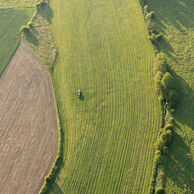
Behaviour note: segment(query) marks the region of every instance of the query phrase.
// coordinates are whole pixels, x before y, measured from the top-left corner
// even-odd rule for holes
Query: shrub
[[[161,136],[161,137],[165,143],[165,146],[169,146],[172,142],[172,131],[171,130],[167,130],[163,132]]]
[[[164,130],[173,130],[174,126],[172,124],[168,123],[167,123],[164,128]]]
[[[160,137],[157,142],[156,145],[156,150],[158,150],[162,152],[164,152],[166,148],[165,149],[166,144],[164,140]]]
[[[154,160],[154,164],[157,165],[155,164],[160,164],[162,161],[162,154],[160,150],[156,150]]]
[[[28,25],[31,29],[33,25],[31,21],[30,20],[27,24],[27,27]]]
[[[140,5],[143,7],[145,6],[146,2],[146,0],[139,0]]]
[[[165,191],[163,187],[162,186],[156,189],[156,194],[165,194]]]
[[[164,73],[160,71],[157,71],[157,72],[154,77],[154,79],[155,81],[160,80],[162,80]]]
[[[27,24],[26,26],[22,26],[20,30],[21,32],[25,34],[29,34],[30,32],[30,28]]]
[[[154,11],[150,11],[152,12],[147,13],[145,17],[146,20],[150,20],[153,19],[154,13]]]
[[[166,73],[167,71],[167,65],[164,53],[161,52],[157,54],[154,61],[155,71],[158,72],[156,71],[161,71],[162,73]]]
[[[173,78],[169,72],[166,72],[164,75],[162,80],[161,81],[162,85],[163,85],[167,92],[167,93],[171,91],[170,90],[174,87],[174,82]]]
[[[166,93],[164,88],[160,80],[156,80],[155,82],[157,94],[162,98],[161,100],[163,101],[165,99]]]
[[[161,39],[161,34],[157,33],[159,34],[153,33],[152,32],[150,36],[149,37],[149,41],[150,39],[152,43],[158,43]]]
[[[45,0],[40,0],[39,2],[35,4],[37,10],[38,9],[39,9],[45,6],[47,3]]]
[[[147,29],[149,32],[150,34],[154,29],[154,23],[152,21],[148,20],[147,23]]]

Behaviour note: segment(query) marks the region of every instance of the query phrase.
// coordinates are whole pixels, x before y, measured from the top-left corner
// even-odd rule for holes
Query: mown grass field
[[[162,51],[166,54],[168,63],[171,69],[172,73],[175,77],[177,81],[177,86],[179,89],[180,100],[174,117],[176,122],[176,127],[174,135],[174,140],[169,152],[168,157],[165,162],[166,166],[166,193],[194,193],[194,131],[193,133],[194,127],[194,5],[194,0],[189,0],[185,1],[181,0],[167,1],[169,0],[157,1],[148,0],[150,9],[156,12],[154,22],[156,22],[156,28],[160,31],[164,38],[159,44]]]
[[[152,46],[149,40],[146,28],[140,6],[137,1],[133,0],[125,1],[108,1],[100,0],[96,1],[80,0],[71,1],[63,0],[52,0],[50,5],[53,11],[53,18],[51,28],[58,51],[58,56],[52,76],[58,105],[61,116],[64,133],[64,163],[54,185],[51,193],[149,193],[154,155],[154,146],[160,127],[160,107],[155,94],[153,80],[153,53]],[[77,89],[82,89],[83,95],[81,100],[77,98]]]
[[[21,26],[26,24],[29,20],[32,15],[33,11],[34,10],[30,8],[26,9],[22,8],[8,9],[4,8],[6,9],[0,9],[0,26],[1,24],[0,33],[0,75],[9,61],[10,61],[11,57],[16,49],[20,41],[20,28]]]

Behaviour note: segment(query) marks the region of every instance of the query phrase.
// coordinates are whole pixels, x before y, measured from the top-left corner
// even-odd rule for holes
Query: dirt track
[[[36,57],[32,50],[27,44],[22,41],[19,47],[7,68],[0,79],[0,193],[5,194],[25,194],[38,193],[43,183],[45,175],[47,174],[54,161],[57,151],[57,127],[56,114],[51,85],[48,73]]]

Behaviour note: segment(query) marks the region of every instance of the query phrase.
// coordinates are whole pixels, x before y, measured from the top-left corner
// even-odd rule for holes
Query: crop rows
[[[57,98],[60,108],[65,135],[64,148],[64,164],[53,189],[53,193],[59,190],[65,193],[121,193],[125,192],[130,193],[147,193],[149,190],[152,172],[153,154],[153,148],[159,126],[159,106],[156,97],[154,93],[152,77],[152,48],[147,38],[147,34],[144,23],[139,4],[135,1],[100,1],[96,2],[77,0],[73,2],[58,0],[51,4],[55,18],[52,22],[51,28],[56,44],[58,51],[58,57],[53,75],[53,81]],[[78,100],[76,90],[81,89],[83,93],[84,99]]]

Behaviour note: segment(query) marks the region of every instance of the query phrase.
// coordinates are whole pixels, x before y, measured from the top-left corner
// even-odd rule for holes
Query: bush
[[[145,14],[146,14],[150,11],[148,11],[149,9],[148,5],[145,5],[143,8]]]
[[[156,189],[156,194],[165,194],[165,191],[163,187],[162,189],[162,186]]]
[[[158,81],[162,80],[164,73],[160,71],[157,71],[157,72],[154,77],[154,78],[155,81],[160,80]]]
[[[168,72],[167,71],[164,75],[162,80],[161,81],[162,84],[166,90],[166,91],[168,94],[173,87],[174,89],[174,80],[170,73]]]
[[[143,7],[145,6],[146,2],[146,0],[139,0],[140,5]]]
[[[165,143],[165,146],[169,146],[172,142],[172,131],[171,130],[167,130],[163,132],[161,136],[161,137]]]
[[[31,21],[30,20],[27,24],[27,27],[28,25],[31,29],[33,25]]]
[[[152,43],[158,43],[161,39],[161,34],[157,33],[159,34],[153,33],[152,32],[150,36],[149,37],[149,41],[150,39]]]
[[[27,24],[26,26],[22,26],[20,30],[21,32],[25,34],[29,34],[30,32],[30,28]]]
[[[152,12],[147,13],[145,17],[146,20],[150,20],[153,19],[154,13],[154,11],[150,11]]]
[[[157,94],[163,99],[161,99],[162,101],[161,102],[165,99],[166,95],[166,93],[164,88],[160,80],[156,80],[155,82]]]
[[[167,65],[164,53],[161,52],[157,54],[154,61],[155,71],[158,72],[156,71],[161,71],[162,73],[166,73],[167,71]]]
[[[40,0],[39,2],[35,4],[37,10],[38,9],[39,9],[45,6],[47,3],[45,0]]]
[[[164,130],[173,130],[174,126],[171,124],[169,123],[165,125]]]
[[[147,23],[147,29],[149,32],[150,34],[154,29],[154,23],[152,21],[148,20]]]
[[[157,142],[156,145],[156,150],[158,150],[162,152],[164,152],[166,148],[165,149],[166,144],[164,140],[160,137]]]
[[[162,160],[162,154],[160,150],[156,150],[154,159],[154,163],[155,165],[160,164],[161,164]]]

